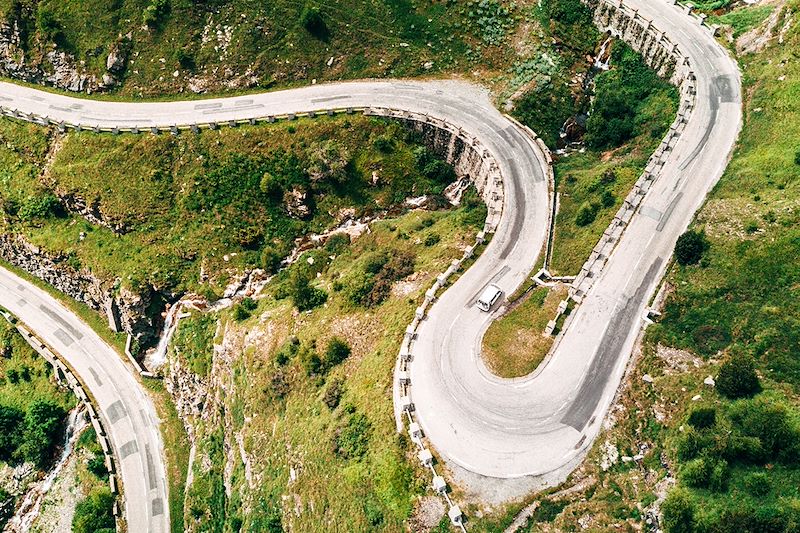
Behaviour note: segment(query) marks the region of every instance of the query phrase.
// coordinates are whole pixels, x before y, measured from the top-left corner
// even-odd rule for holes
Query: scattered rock
[[[713,387],[715,386],[715,381],[712,376],[709,376],[704,379],[704,384],[708,386]]]
[[[693,396],[691,400],[694,401],[698,401],[702,399],[702,396],[698,394],[698,395]]]
[[[651,385],[654,381],[654,379],[648,374],[644,374],[642,378],[643,381],[647,383],[651,383]]]

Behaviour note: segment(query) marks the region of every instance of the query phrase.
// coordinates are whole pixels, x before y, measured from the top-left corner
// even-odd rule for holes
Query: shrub
[[[306,171],[313,182],[328,181],[338,184],[344,183],[348,178],[347,169],[350,162],[350,153],[345,147],[332,141],[325,141],[319,145],[311,152],[309,165]]]
[[[63,208],[58,198],[54,195],[49,193],[39,196],[30,196],[24,200],[17,213],[20,219],[24,221],[31,221],[37,219],[44,219],[53,216],[59,216],[63,214]]]
[[[92,457],[88,460],[87,465],[87,469],[93,474],[97,477],[102,480],[108,480],[108,471],[105,463],[104,456],[102,452],[98,452]]]
[[[336,378],[331,381],[325,391],[322,401],[329,409],[333,410],[339,405],[343,392],[343,380]]]
[[[20,429],[24,420],[24,412],[17,408],[12,406],[0,405],[0,461],[9,462],[20,443],[21,432]]]
[[[146,6],[143,12],[143,24],[151,29],[158,27],[164,20],[170,10],[170,5],[169,0],[151,0],[150,4]]]
[[[321,40],[326,40],[329,36],[329,30],[325,21],[318,8],[306,6],[301,13],[300,20],[302,26],[313,36]]]
[[[310,278],[311,274],[304,269],[298,268],[291,271],[289,293],[295,305],[299,311],[305,311],[313,309],[325,303],[327,299],[327,294],[324,290],[313,287],[310,283]]]
[[[363,457],[367,451],[372,429],[370,423],[364,414],[360,413],[352,413],[348,418],[345,424],[339,427],[335,433],[334,438],[334,452],[341,457],[345,459],[359,459]]]
[[[316,350],[316,341],[311,341],[311,342],[300,346],[298,353],[298,357],[304,370],[308,376],[319,376],[323,374],[325,370],[323,362]]]
[[[236,322],[240,322],[247,319],[251,317],[251,313],[241,304],[243,303],[238,303],[233,307],[232,314],[233,318]]]
[[[282,369],[278,369],[270,376],[268,392],[269,396],[274,399],[282,399],[291,391],[291,387],[286,375]]]
[[[692,411],[689,416],[688,421],[689,424],[698,429],[703,429],[711,427],[716,423],[716,409],[713,407],[700,407]]]
[[[675,248],[676,261],[682,266],[697,264],[710,246],[703,231],[688,230],[678,238]]]
[[[601,203],[603,207],[608,208],[613,206],[616,202],[616,198],[612,192],[606,190],[601,193]]]
[[[595,205],[588,202],[584,202],[579,208],[575,220],[575,224],[581,227],[586,226],[590,224],[596,219],[597,209]]]
[[[35,463],[40,469],[44,469],[51,459],[59,438],[63,432],[66,413],[62,407],[48,400],[34,400],[28,407],[24,421],[23,440],[19,449],[22,456],[25,460]]]
[[[754,361],[752,357],[742,352],[737,351],[722,365],[716,379],[716,387],[720,394],[732,399],[752,396],[761,390],[760,382],[756,373]]]
[[[350,244],[350,236],[345,233],[337,233],[330,236],[326,241],[324,247],[325,251],[333,255],[337,255],[345,251]]]
[[[684,464],[680,471],[680,480],[687,486],[696,488],[700,488],[704,487],[708,484],[711,467],[710,466],[705,458],[696,458]]]
[[[378,151],[385,154],[391,153],[394,149],[395,145],[393,138],[387,135],[381,135],[376,138],[373,142],[373,144]]]
[[[770,493],[772,489],[769,477],[765,472],[756,472],[747,476],[744,481],[745,487],[750,494],[758,498],[764,497]]]
[[[298,353],[300,346],[300,342],[298,338],[293,336],[286,341],[276,352],[274,357],[277,364],[283,366]]]
[[[351,349],[348,343],[339,337],[332,337],[329,341],[326,348],[324,360],[326,367],[330,368],[344,361],[351,354]]]
[[[426,247],[430,247],[435,245],[439,243],[441,239],[439,235],[435,233],[431,233],[426,236],[423,242],[423,243]]]
[[[729,415],[731,419],[744,436],[755,437],[760,441],[767,458],[780,460],[790,464],[797,464],[800,450],[800,431],[792,418],[793,415],[785,403],[766,397],[758,397],[751,399],[738,401],[731,406]]]
[[[798,150],[795,154],[794,161],[796,165],[800,165],[800,150]]]
[[[685,488],[677,487],[670,491],[662,505],[661,509],[663,516],[663,526],[666,533],[694,533],[695,529],[695,506],[690,494]]]
[[[274,274],[278,272],[283,260],[281,253],[272,246],[268,245],[263,248],[261,252],[260,263],[261,266],[267,273]]]
[[[107,488],[97,489],[90,493],[88,497],[81,501],[76,506],[72,522],[72,531],[75,533],[97,533],[102,530],[106,530],[114,531],[115,525],[115,520],[113,514],[113,509],[114,497]]]

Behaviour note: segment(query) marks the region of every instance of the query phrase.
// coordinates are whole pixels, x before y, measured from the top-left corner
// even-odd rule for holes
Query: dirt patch
[[[692,368],[699,368],[706,364],[704,360],[688,351],[670,347],[659,344],[656,348],[656,355],[665,362],[664,373],[668,375],[670,374],[683,373]]]
[[[391,292],[391,296],[400,298],[407,297],[422,289],[424,285],[429,279],[429,272],[415,272],[415,273],[402,280],[396,282],[392,285]]]
[[[445,513],[445,506],[442,498],[434,496],[426,496],[418,499],[413,512],[408,521],[408,530],[418,532],[425,532],[429,531],[438,525]]]

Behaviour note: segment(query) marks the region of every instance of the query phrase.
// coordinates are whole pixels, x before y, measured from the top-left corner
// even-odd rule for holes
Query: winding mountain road
[[[382,107],[428,114],[454,124],[475,137],[492,153],[502,172],[504,192],[503,214],[493,240],[472,267],[438,300],[418,330],[411,373],[413,401],[426,436],[445,459],[479,476],[503,479],[557,472],[576,460],[592,442],[616,390],[636,336],[645,305],[666,268],[674,243],[723,171],[741,123],[738,67],[708,33],[673,4],[660,0],[625,0],[679,44],[691,59],[697,78],[697,105],[666,165],[598,278],[583,300],[547,366],[533,377],[505,381],[488,373],[480,358],[480,341],[492,317],[477,310],[474,301],[486,283],[493,282],[510,294],[528,277],[545,240],[548,212],[547,162],[524,131],[496,110],[485,90],[457,81],[377,81],[340,83],[228,98],[173,102],[116,102],[81,99],[0,82],[0,104],[6,108],[88,128],[135,128],[141,130],[236,120],[347,107]],[[8,308],[69,362],[98,402],[118,458],[125,495],[125,513],[130,531],[169,531],[167,485],[158,420],[152,403],[129,367],[82,322],[45,292],[0,268],[0,304]]]

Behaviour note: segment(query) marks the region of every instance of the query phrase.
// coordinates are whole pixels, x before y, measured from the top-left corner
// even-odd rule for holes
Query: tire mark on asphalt
[[[560,422],[581,432],[593,414],[602,397],[605,387],[620,358],[626,356],[622,349],[628,334],[631,330],[630,325],[634,323],[641,303],[649,293],[649,287],[656,277],[664,260],[660,256],[653,261],[641,283],[632,296],[626,299],[623,305],[614,313],[602,338],[594,358],[581,384],[575,399],[563,417]]]

